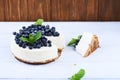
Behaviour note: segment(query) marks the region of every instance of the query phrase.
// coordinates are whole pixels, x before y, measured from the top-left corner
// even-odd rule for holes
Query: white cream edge
[[[52,41],[53,44],[57,46],[58,49],[63,49],[65,46],[65,42],[63,34],[59,33],[61,34],[57,37],[51,36],[45,36],[48,40]]]
[[[84,56],[86,52],[88,49],[93,37],[93,34],[86,32],[84,32],[81,39],[80,40],[77,46],[76,47],[76,51],[83,56]]]

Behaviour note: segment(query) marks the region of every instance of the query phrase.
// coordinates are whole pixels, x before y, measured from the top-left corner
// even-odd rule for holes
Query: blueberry
[[[32,26],[28,26],[28,28],[32,28]]]
[[[28,45],[28,42],[24,42],[25,45]]]
[[[23,30],[20,29],[19,32],[21,35],[23,32]]]
[[[44,46],[44,44],[40,39],[39,43],[40,41],[41,46]]]
[[[49,40],[46,42],[51,43],[51,41]]]
[[[34,32],[33,28],[32,30],[31,28],[30,33]]]
[[[45,41],[44,46],[47,46],[47,43]]]
[[[45,32],[49,32],[50,30],[49,29],[45,29]]]
[[[35,33],[39,31],[35,30],[34,30]]]
[[[51,27],[48,25],[46,25],[46,29],[49,29]]]
[[[32,49],[34,47],[30,46],[29,45],[29,49]]]
[[[48,32],[48,36],[52,36],[52,33],[50,32]]]
[[[45,39],[46,42],[47,40],[47,38],[45,37],[41,37],[41,39]]]
[[[44,29],[45,27],[45,25],[43,25],[40,27]]]
[[[76,48],[76,45],[73,45],[74,48]]]
[[[52,33],[50,32],[46,32],[45,35],[48,36],[52,36]]]
[[[36,46],[38,47],[36,48],[41,48],[41,44],[40,44]]]
[[[36,48],[36,45],[33,45],[33,48]]]
[[[36,25],[32,24],[30,28],[32,27],[36,27]]]
[[[16,41],[16,44],[19,44],[19,41]]]
[[[43,34],[46,36],[48,36],[48,33],[46,32]]]
[[[58,36],[61,35],[57,32],[54,32],[53,35],[54,36]]]
[[[41,31],[41,34],[44,35],[45,31]]]
[[[52,33],[56,32],[55,31],[55,27],[52,27],[51,30]]]
[[[14,40],[19,42],[21,40],[18,38],[14,38],[16,39]]]
[[[22,47],[22,43],[20,41],[19,43],[19,47]]]
[[[18,33],[14,32],[13,31],[13,35],[16,35]]]
[[[33,32],[30,34],[34,36],[36,34]]]
[[[23,25],[22,29],[26,29],[25,25],[24,27]]]
[[[33,48],[36,48],[37,47],[37,43],[34,43],[33,46]]]
[[[24,44],[22,44],[22,48],[26,48],[26,45]]]
[[[78,45],[79,41],[80,40],[76,40],[75,46],[76,45]]]
[[[55,27],[50,28],[53,29],[55,29]]]
[[[51,47],[52,46],[51,43],[48,43],[48,46]]]
[[[52,33],[50,32],[45,33],[46,36],[52,36]]]
[[[26,34],[22,35],[23,37],[28,38],[28,36],[29,35]]]
[[[17,39],[18,39],[22,36],[21,35],[17,33],[15,37]]]
[[[47,40],[46,39],[42,39],[42,42],[45,43],[46,43]]]
[[[44,31],[44,28],[41,28],[41,31]]]
[[[31,32],[27,31],[24,31],[24,33],[29,34]]]

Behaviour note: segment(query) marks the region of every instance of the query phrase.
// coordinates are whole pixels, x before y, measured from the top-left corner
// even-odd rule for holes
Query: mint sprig
[[[82,79],[85,74],[85,70],[84,69],[80,69],[79,72],[78,72],[71,77],[70,80],[81,80],[81,77]]]
[[[45,21],[42,19],[38,19],[35,23],[34,25],[43,25],[41,24]]]
[[[71,46],[77,43],[77,41],[81,39],[82,35],[79,35],[77,39],[73,38],[72,39],[68,44],[68,46]]]
[[[68,44],[68,46],[71,46],[77,42],[77,39],[73,38],[72,39]]]
[[[24,36],[20,37],[20,39],[21,41],[30,43],[31,44],[32,44],[37,41],[37,40],[41,38],[42,34],[41,36],[41,32],[37,32],[35,35],[29,34],[29,37],[28,38],[22,37]]]

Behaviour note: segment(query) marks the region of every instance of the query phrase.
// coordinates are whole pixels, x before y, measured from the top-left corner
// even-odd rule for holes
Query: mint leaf
[[[72,39],[68,44],[68,46],[71,46],[77,42],[77,39],[73,38]]]
[[[42,35],[41,32],[37,32],[34,36],[35,41],[36,41],[40,38],[41,38]]]
[[[29,40],[31,44],[34,43],[34,36],[31,34],[29,34],[29,36],[28,40]]]
[[[24,42],[29,42],[29,40],[28,39],[24,37],[20,37],[20,40]]]
[[[82,79],[85,74],[85,70],[84,69],[80,69],[79,72],[78,72],[71,77],[70,80],[81,80],[81,77]]]
[[[78,40],[80,40],[82,36],[83,35],[79,35],[78,38]]]
[[[35,25],[42,25],[42,24],[44,20],[42,19],[38,19],[35,23]]]
[[[29,37],[28,38],[22,37],[24,36],[20,37],[20,39],[21,41],[30,43],[31,44],[32,44],[37,41],[37,40],[41,38],[42,34],[41,36],[41,32],[37,32],[35,35],[29,34]]]
[[[73,38],[72,39],[68,44],[68,46],[71,46],[77,43],[77,40],[80,40],[82,36],[83,35],[79,35],[77,39]]]

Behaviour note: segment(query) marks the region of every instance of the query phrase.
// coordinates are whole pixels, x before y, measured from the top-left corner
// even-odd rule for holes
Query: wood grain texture
[[[71,6],[73,3],[74,2],[71,2],[75,0],[67,0],[65,1],[67,2],[63,2],[66,0],[61,0],[59,1],[61,2],[57,4],[60,4],[60,19],[58,20],[64,21],[62,20],[66,21],[70,20],[70,17],[72,17],[72,13],[70,16],[70,12],[74,11],[73,7],[72,9]]]
[[[72,12],[74,12],[74,17],[72,18],[76,18],[73,20],[80,20],[85,21],[89,20],[87,21],[91,20],[89,21],[94,21],[98,19],[98,0],[75,0],[75,8],[73,9],[76,9]]]
[[[27,0],[20,0],[20,20],[23,21],[27,21],[28,19],[28,5]]]
[[[46,21],[114,21],[120,21],[120,4],[120,0],[0,0],[0,21],[34,21],[38,19],[38,18],[42,18]]]
[[[50,0],[35,0],[35,6],[34,13],[35,11],[34,16],[36,21],[38,18],[43,18],[45,20],[50,20]]]
[[[52,20],[68,21],[71,20],[69,21],[83,20],[83,21],[86,20],[97,20],[98,10],[98,0],[52,0],[52,13],[51,11]]]
[[[4,20],[4,0],[0,0],[0,21]]]
[[[76,10],[77,7],[76,6],[75,0],[71,0],[69,4],[69,20],[74,21],[76,21],[76,15],[77,17]]]
[[[28,21],[36,20],[34,16],[36,15],[35,12],[35,0],[28,0],[28,6],[27,4],[28,9],[27,9],[28,11],[27,15],[28,13]]]
[[[10,16],[9,14],[10,20],[14,21],[18,20],[16,21],[20,21],[20,0],[9,0],[9,12]]]
[[[111,14],[112,18],[111,20],[113,20],[120,21],[120,0],[112,0],[112,16]]]
[[[9,0],[4,0],[4,5],[5,3],[4,8],[4,13],[5,11],[4,15],[1,16],[4,16],[4,21],[13,21],[10,19],[9,6]]]
[[[112,20],[112,1],[114,0],[99,0],[99,16],[98,16],[100,21],[105,20]]]
[[[51,0],[51,6],[50,4],[51,8],[51,13],[50,11],[51,20],[53,21],[56,20],[54,21],[59,21],[61,19],[60,14],[60,10],[61,12],[60,6],[61,0]]]
[[[98,19],[98,0],[86,0],[88,1],[87,4],[87,11],[86,15],[87,13],[86,20],[94,21],[97,21]]]

